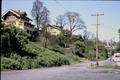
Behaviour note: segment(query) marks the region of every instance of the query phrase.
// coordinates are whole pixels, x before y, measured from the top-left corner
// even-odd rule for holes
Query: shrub
[[[81,62],[81,58],[77,56],[72,54],[69,54],[65,56],[69,61],[70,63],[71,64],[79,62]]]
[[[16,54],[11,54],[11,56],[9,57],[1,57],[1,68],[2,70],[6,69],[19,70],[28,69],[40,67],[37,62],[37,59],[32,59],[28,57],[22,57]]]
[[[1,28],[1,40],[0,45],[1,43],[1,49],[3,52],[16,51],[20,51],[24,46],[25,45],[28,43],[27,35],[26,32],[20,29],[15,27],[16,26],[11,25],[7,25],[3,24],[0,26]]]
[[[117,43],[116,52],[120,52],[120,41]]]
[[[21,56],[16,54],[16,53],[13,54],[12,52],[10,56],[8,59],[12,59],[14,61],[18,62],[19,64],[20,65],[14,64],[18,67],[16,68],[12,68],[13,69],[21,69],[19,70],[24,69],[28,69],[29,65],[29,63],[27,57],[21,57]],[[6,61],[5,59],[4,61]],[[7,64],[6,63],[6,65],[7,65]],[[11,66],[12,66],[12,65],[11,64]],[[11,69],[11,68],[10,68],[10,69]]]
[[[67,58],[63,57],[65,56],[59,53],[55,53],[54,51],[46,50],[45,51],[45,52],[40,53],[38,57],[39,63],[39,65],[47,67],[52,66],[60,66],[66,64],[70,64]]]
[[[74,52],[77,56],[82,57],[83,57],[83,53],[85,52],[85,46],[84,42],[78,41],[76,41],[75,44]]]
[[[21,49],[26,52],[30,55],[35,56],[39,54],[41,52],[45,50],[44,48],[43,48],[39,45],[37,45],[31,42],[29,42],[29,43],[25,45],[26,46]]]
[[[69,65],[70,63],[69,59],[66,57],[64,56],[66,55],[61,54],[57,52],[57,53],[48,49],[45,49],[45,50],[41,52],[35,57],[33,59],[28,56],[21,57],[21,56],[16,53],[12,52],[14,53],[7,53],[11,55],[10,56],[4,57],[2,57],[2,63],[1,61],[2,66],[0,67],[4,70],[5,69],[14,69],[12,70],[17,69],[21,70],[24,69],[29,69],[36,68],[45,67],[58,66],[65,65]]]
[[[29,63],[29,65],[28,69],[36,68],[40,68],[42,66],[40,65],[39,64],[39,60],[35,59],[28,59]]]
[[[4,57],[1,57],[1,70],[8,69],[19,69],[20,63],[17,61],[16,60]]]

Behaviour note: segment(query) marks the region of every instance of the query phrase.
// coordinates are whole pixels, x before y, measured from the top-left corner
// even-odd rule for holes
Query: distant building
[[[22,12],[19,10],[17,11],[10,9],[9,10],[5,12],[2,16],[2,22],[6,24],[12,24],[17,27],[21,29],[26,30],[29,36],[35,31],[35,26],[31,23],[32,21],[28,16],[27,18],[27,13],[26,12]]]
[[[47,32],[48,32],[52,35],[60,35],[61,31],[61,28],[59,26],[53,25],[47,25]]]
[[[111,57],[114,53],[114,49],[116,48],[115,44],[116,45],[115,41],[111,40],[109,41],[105,41],[105,46],[108,52],[107,55],[108,53],[108,57]]]

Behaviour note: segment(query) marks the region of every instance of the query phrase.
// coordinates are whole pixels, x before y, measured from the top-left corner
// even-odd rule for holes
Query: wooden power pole
[[[120,29],[118,30],[119,36],[119,42],[120,40]]]
[[[96,16],[97,18],[97,22],[96,26],[97,24],[96,29],[96,66],[99,66],[98,60],[98,56],[99,46],[98,48],[99,44],[98,31],[99,31],[98,28],[98,24],[99,26],[98,21],[98,17],[103,15],[105,14],[101,14],[97,13],[98,14],[93,14],[90,16]]]

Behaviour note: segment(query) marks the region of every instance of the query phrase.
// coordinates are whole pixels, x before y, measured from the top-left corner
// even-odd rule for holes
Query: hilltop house
[[[2,19],[3,23],[8,24],[12,24],[19,28],[27,31],[28,35],[28,36],[32,36],[30,35],[35,31],[35,27],[33,26],[36,26],[31,23],[32,21],[28,16],[27,18],[27,13],[26,12],[22,12],[19,10],[17,11],[10,9],[9,10],[5,12],[2,16]]]
[[[47,25],[47,32],[48,32],[52,35],[57,35],[55,36],[60,35],[61,31],[61,28],[59,26],[53,25]]]

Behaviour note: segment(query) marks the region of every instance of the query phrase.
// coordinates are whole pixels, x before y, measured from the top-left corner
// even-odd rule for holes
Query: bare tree
[[[83,34],[83,38],[84,40],[88,40],[90,38],[91,34],[89,31],[85,30],[84,30]]]
[[[47,46],[47,36],[46,38],[47,34],[47,28],[46,28],[49,21],[49,11],[44,5],[43,7],[43,3],[39,0],[35,0],[37,1],[33,2],[33,7],[31,11],[31,13],[34,19],[37,26],[38,31],[40,29],[41,29],[43,34],[42,33],[43,36],[41,37],[45,39],[44,40],[45,42],[44,43],[46,48]]]
[[[31,13],[36,23],[38,29],[44,27],[44,25],[45,25],[49,22],[48,18],[49,14],[49,10],[44,6],[43,7],[43,3],[41,1],[37,0],[34,2],[33,3],[33,7],[31,11]]]
[[[66,24],[65,17],[64,15],[59,15],[58,17],[57,15],[56,21],[55,21],[57,26],[59,26],[63,28]]]
[[[65,12],[65,16],[67,23],[67,27],[68,25],[70,32],[71,30],[71,34],[72,36],[73,32],[76,32],[74,31],[86,28],[84,21],[81,19],[79,14],[75,12],[67,12],[66,14]]]

